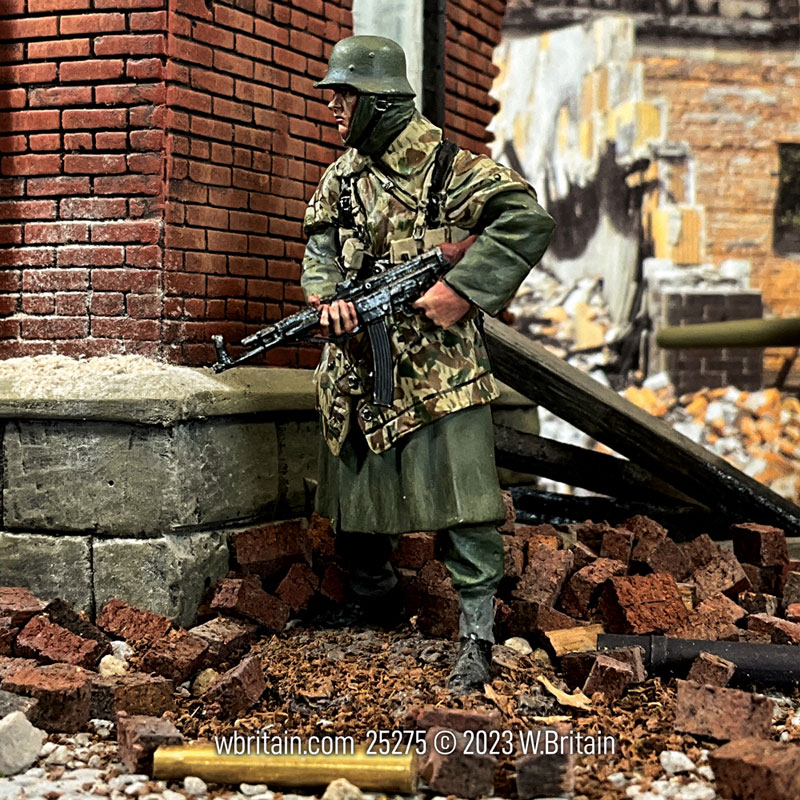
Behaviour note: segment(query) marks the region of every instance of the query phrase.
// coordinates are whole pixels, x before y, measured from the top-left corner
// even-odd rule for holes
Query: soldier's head
[[[374,36],[354,36],[339,41],[332,50],[326,76],[314,86],[334,90],[333,98],[329,104],[345,144],[362,149],[383,132],[381,123],[396,116],[399,108],[407,119],[413,111],[414,91],[407,79],[405,54],[399,44],[390,39]]]

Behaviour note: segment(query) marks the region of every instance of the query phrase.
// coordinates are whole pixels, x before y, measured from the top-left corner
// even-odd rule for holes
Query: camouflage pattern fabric
[[[442,132],[417,113],[377,162],[351,148],[328,168],[311,200],[303,224],[311,242],[303,262],[302,285],[307,296],[312,293],[324,297],[331,295],[338,281],[359,271],[362,253],[379,258],[387,256],[396,244],[410,243],[421,253],[434,232],[440,241],[458,240],[476,226],[486,203],[501,193],[525,193],[551,226],[553,222],[535,202],[535,192],[519,175],[486,157],[459,150],[454,162],[435,232],[423,230],[420,225]],[[396,441],[422,426],[462,409],[488,403],[499,395],[473,308],[465,317],[447,329],[440,328],[419,312],[387,318],[394,368],[394,398],[389,408],[372,403],[372,359],[366,333],[360,333],[339,344],[328,343],[315,374],[323,435],[333,455],[339,455],[354,418],[373,453],[386,452]],[[496,304],[513,294],[532,263],[525,263],[523,274],[493,274],[481,263],[480,272]],[[351,227],[340,226],[340,195],[348,192],[353,219]]]

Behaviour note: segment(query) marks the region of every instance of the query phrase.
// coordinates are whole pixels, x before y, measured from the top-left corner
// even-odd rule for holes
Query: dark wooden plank
[[[495,319],[487,318],[485,326],[487,344],[495,373],[499,379],[629,459],[654,475],[710,508],[717,508],[733,519],[773,525],[784,529],[787,535],[800,536],[800,508],[733,467],[721,458],[674,431],[668,426],[550,353],[543,347]]]
[[[649,498],[656,502],[662,502],[667,498],[691,505],[696,504],[694,500],[660,480],[633,462],[614,456],[589,450],[543,437],[524,433],[505,426],[495,425],[495,453],[497,465],[503,468],[547,478],[617,498],[631,498],[646,502]]]

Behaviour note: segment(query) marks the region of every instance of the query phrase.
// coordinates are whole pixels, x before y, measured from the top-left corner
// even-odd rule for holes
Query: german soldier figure
[[[323,332],[350,336],[327,344],[315,374],[322,438],[316,511],[334,521],[338,550],[348,571],[350,596],[346,616],[350,622],[396,622],[401,607],[397,578],[389,559],[400,532],[437,531],[444,540],[445,562],[460,600],[460,650],[448,684],[455,693],[481,688],[489,679],[496,588],[503,574],[504,553],[497,525],[506,517],[495,468],[490,402],[499,395],[481,333],[481,313],[499,314],[547,248],[555,223],[537,202],[533,188],[519,175],[483,156],[458,148],[415,109],[402,48],[390,39],[356,35],[338,42],[331,53],[327,75],[315,86],[334,90],[330,106],[347,151],[326,170],[306,212],[304,227],[309,240],[303,262],[302,286],[310,304],[321,309]],[[325,301],[344,278],[367,278],[374,259],[388,257],[394,264],[438,246],[455,267],[414,303],[415,313],[387,318],[393,363],[394,393],[389,406],[374,402],[371,348],[351,303]]]

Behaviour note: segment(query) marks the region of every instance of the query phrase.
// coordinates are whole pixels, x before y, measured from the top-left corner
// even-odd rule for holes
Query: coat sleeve
[[[336,228],[330,225],[310,235],[306,248],[302,264],[301,285],[307,301],[310,294],[314,294],[321,298],[326,298],[333,294],[337,284],[342,280],[342,274],[337,264]]]
[[[301,286],[307,300],[309,295],[314,294],[322,298],[332,295],[336,286],[342,279],[342,274],[337,264],[338,249],[337,239],[338,202],[340,190],[340,181],[335,169],[337,161],[333,163],[323,175],[319,185],[310,201],[305,214],[303,226],[308,241],[302,263]]]
[[[517,187],[495,194],[485,201],[472,232],[480,234],[459,263],[443,279],[453,290],[490,315],[497,315],[514,296],[519,286],[530,271],[540,260],[547,248],[555,227],[554,219],[538,204],[532,189],[523,190]]]

